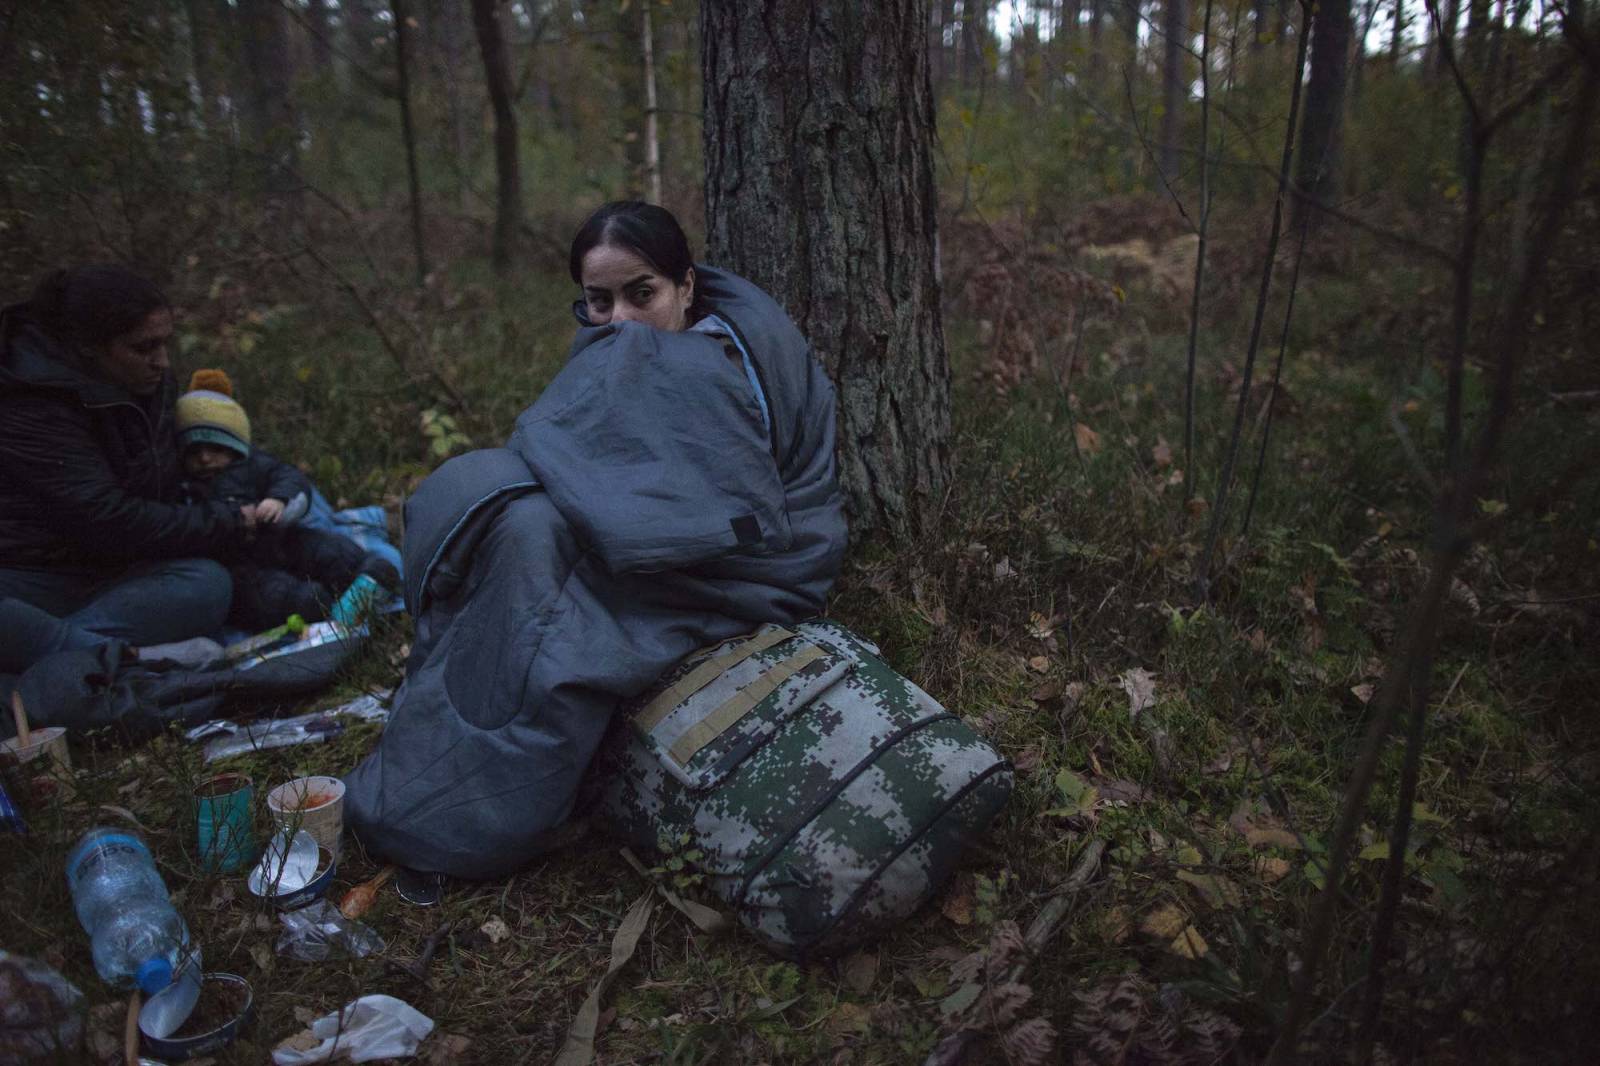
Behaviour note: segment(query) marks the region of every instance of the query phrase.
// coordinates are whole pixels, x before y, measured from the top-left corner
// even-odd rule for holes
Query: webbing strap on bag
[[[648,733],[677,706],[709,684],[726,671],[749,657],[795,636],[794,631],[778,626],[767,630],[715,657],[703,662],[649,702],[634,718],[634,723],[641,733]]]
[[[669,750],[670,756],[682,767],[701,750],[739,720],[787,679],[803,668],[826,654],[820,647],[808,644],[801,650],[775,666],[731,697],[682,734]]]

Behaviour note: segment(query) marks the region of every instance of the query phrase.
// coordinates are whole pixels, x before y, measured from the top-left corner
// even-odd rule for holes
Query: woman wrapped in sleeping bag
[[[601,207],[576,235],[569,266],[584,295],[575,306],[580,326],[564,369],[519,420],[506,448],[470,453],[442,465],[406,504],[405,570],[416,635],[390,720],[377,747],[347,778],[346,821],[372,854],[417,870],[464,878],[496,878],[528,862],[570,814],[581,778],[616,709],[690,652],[768,622],[791,623],[818,613],[840,567],[847,536],[834,458],[835,390],[802,335],[777,303],[752,283],[691,261],[686,238],[672,214],[652,205],[621,201]]]

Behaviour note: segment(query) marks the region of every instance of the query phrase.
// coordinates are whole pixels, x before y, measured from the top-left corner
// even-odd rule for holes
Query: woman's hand
[[[286,506],[285,501],[273,498],[260,500],[254,507],[255,522],[262,524],[277,524],[282,517]]]

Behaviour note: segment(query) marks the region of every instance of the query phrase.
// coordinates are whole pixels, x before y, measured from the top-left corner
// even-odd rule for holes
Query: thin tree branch
[[[1301,0],[1303,27],[1298,40],[1293,85],[1270,229],[1233,425],[1205,545],[1196,579],[1196,596],[1203,602],[1208,598],[1211,563],[1226,512],[1231,481],[1237,456],[1255,363],[1259,350],[1262,329],[1282,225],[1282,218],[1296,138],[1302,84],[1310,34],[1306,32],[1311,14],[1311,0]]]

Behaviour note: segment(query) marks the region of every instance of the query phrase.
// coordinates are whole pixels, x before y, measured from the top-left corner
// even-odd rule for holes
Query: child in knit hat
[[[230,378],[221,370],[199,370],[191,377],[190,390],[177,400],[177,429],[189,498],[220,501],[243,511],[254,524],[256,536],[242,556],[230,561],[235,593],[229,624],[252,632],[283,624],[290,614],[298,614],[308,622],[323,619],[341,591],[363,573],[393,589],[399,578],[392,565],[343,536],[296,525],[310,503],[311,484],[299,470],[252,446],[250,419],[234,398]]]

